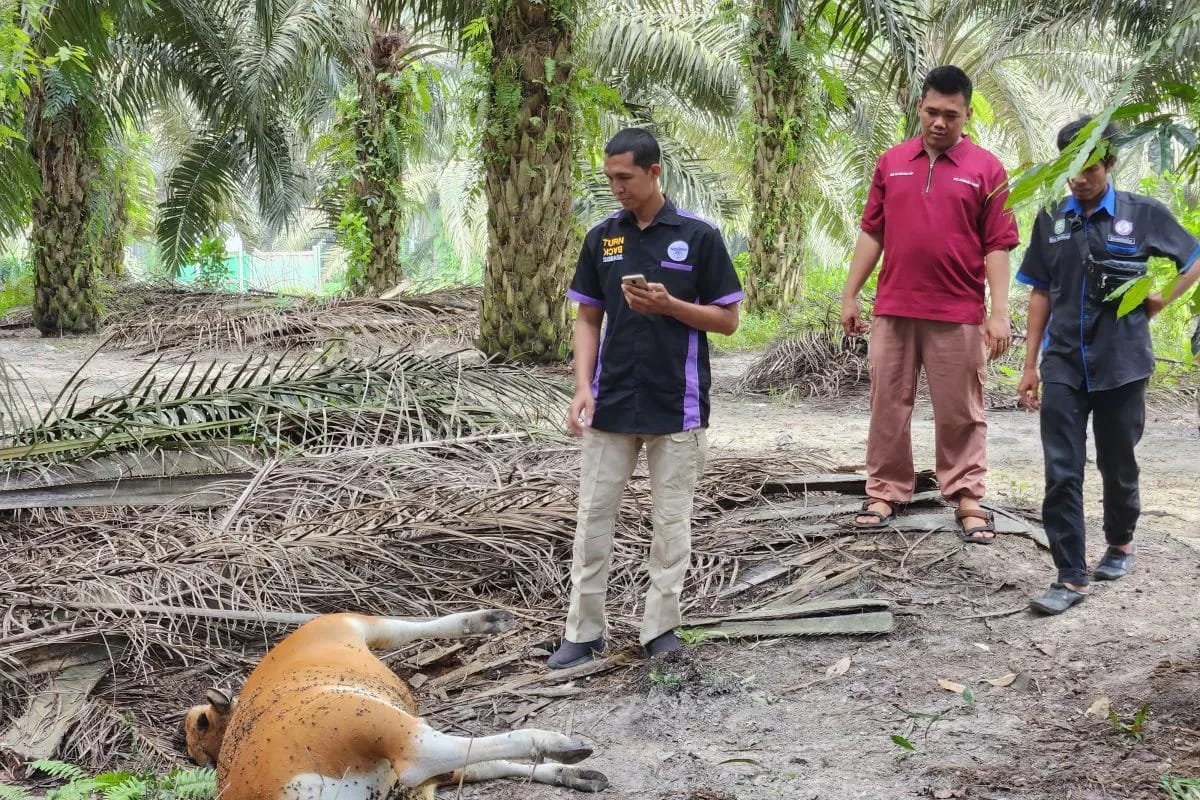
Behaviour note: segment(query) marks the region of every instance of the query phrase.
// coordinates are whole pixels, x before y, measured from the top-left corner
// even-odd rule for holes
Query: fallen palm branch
[[[435,342],[444,349],[459,349],[469,344],[477,331],[478,290],[470,287],[387,299],[303,297],[260,292],[236,294],[185,289],[176,286],[128,284],[113,294],[105,327],[110,347],[133,350],[140,354],[171,352],[184,355],[213,351],[299,350],[326,348],[331,341],[341,341],[354,350],[428,346]]]
[[[364,359],[337,357],[325,352],[297,359],[253,357],[239,363],[202,365],[192,361],[168,372],[153,364],[125,393],[85,400],[82,380],[71,380],[36,424],[26,414],[0,441],[0,463],[20,465],[76,461],[121,452],[244,446],[268,453],[287,449],[317,454],[360,445],[388,446],[539,426],[560,417],[568,397],[566,389],[529,370],[485,363],[467,364],[451,356],[434,358],[401,352]]]

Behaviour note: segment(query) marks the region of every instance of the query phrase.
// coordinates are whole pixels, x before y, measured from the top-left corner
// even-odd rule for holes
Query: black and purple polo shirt
[[[605,310],[605,322],[592,387],[596,402],[592,427],[612,433],[662,435],[708,426],[710,370],[707,335],[668,316],[638,313],[629,307],[621,290],[621,276],[642,273],[648,282],[662,283],[673,297],[700,304],[727,306],[743,300],[744,294],[721,235],[714,225],[674,206],[668,199],[651,224],[642,231],[631,212],[618,210],[592,228],[586,236],[568,295],[569,299]]]

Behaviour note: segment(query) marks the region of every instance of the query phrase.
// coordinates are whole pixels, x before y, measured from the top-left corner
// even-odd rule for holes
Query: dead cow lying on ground
[[[369,650],[393,649],[422,638],[453,638],[497,633],[510,627],[513,619],[507,612],[486,610],[421,621],[347,614],[324,615],[304,624],[271,650],[250,675],[237,701],[218,689],[208,692],[208,703],[191,708],[183,724],[189,756],[200,766],[217,765],[218,796],[223,800],[419,800],[434,797],[435,786],[510,777],[596,793],[608,785],[602,773],[568,766],[590,756],[592,748],[556,732],[532,729],[476,738],[452,736],[436,731],[419,716],[407,685]],[[550,760],[561,764],[519,764],[507,759]]]

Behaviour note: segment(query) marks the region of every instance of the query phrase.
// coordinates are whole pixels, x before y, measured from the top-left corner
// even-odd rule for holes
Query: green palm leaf
[[[192,361],[166,375],[154,364],[124,393],[84,403],[78,380],[67,385],[39,425],[18,427],[0,442],[0,462],[21,463],[83,458],[131,450],[186,449],[218,443],[239,444],[274,451],[282,448],[318,451],[352,442],[381,444],[450,438],[498,429],[513,430],[558,418],[569,396],[564,387],[514,367],[458,365],[453,358],[434,359],[403,352],[365,360],[332,358],[324,353],[290,362],[284,359],[251,358],[243,362],[203,367]]]
[[[235,132],[220,132],[209,131],[196,138],[167,177],[167,197],[161,206],[158,228],[158,239],[164,262],[170,265],[182,264],[186,254],[206,236],[211,235],[220,219],[217,210],[238,192],[249,164],[247,151]]]

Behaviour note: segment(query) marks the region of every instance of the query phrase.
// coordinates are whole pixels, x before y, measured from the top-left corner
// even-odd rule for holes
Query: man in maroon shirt
[[[851,337],[870,330],[871,418],[867,447],[867,501],[854,522],[861,529],[883,529],[894,519],[898,506],[911,500],[915,482],[910,425],[920,370],[925,370],[935,417],[936,469],[943,497],[957,504],[956,516],[964,542],[990,543],[995,535],[991,514],[980,507],[986,472],[986,427],[983,397],[986,359],[1002,356],[1010,344],[1008,297],[1010,274],[1009,252],[1019,241],[1015,220],[1005,209],[1007,175],[998,158],[970,141],[961,131],[970,117],[971,81],[960,68],[945,65],[932,70],[925,80],[919,105],[921,135],[888,150],[878,160],[843,296],[841,323]],[[864,321],[857,296],[883,253],[872,325]],[[991,314],[985,316],[985,282],[991,292]]]

